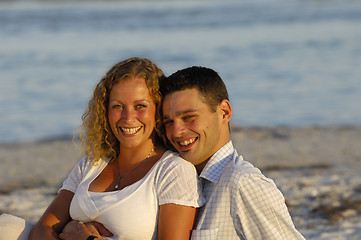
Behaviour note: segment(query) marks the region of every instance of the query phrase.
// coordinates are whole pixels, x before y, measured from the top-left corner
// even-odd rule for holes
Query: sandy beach
[[[261,169],[265,175],[273,179],[284,195],[292,217],[296,226],[307,239],[360,239],[361,231],[361,126],[325,127],[285,128],[244,128],[232,125],[232,138],[236,149],[245,159]],[[34,222],[38,219],[55,195],[69,172],[82,156],[79,145],[72,143],[71,139],[66,137],[35,142],[0,144],[0,212],[13,214]]]

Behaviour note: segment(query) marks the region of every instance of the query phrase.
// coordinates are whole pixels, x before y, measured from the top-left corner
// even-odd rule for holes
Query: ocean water
[[[232,123],[244,126],[289,126],[294,127],[314,125],[342,125],[361,124],[361,2],[348,0],[302,0],[288,1],[284,0],[228,1],[155,1],[66,1],[0,1],[0,142],[30,141],[72,134],[80,124],[80,120],[96,83],[115,62],[133,56],[147,57],[156,62],[167,75],[181,68],[196,65],[210,67],[217,71],[225,81],[229,91],[233,108]]]

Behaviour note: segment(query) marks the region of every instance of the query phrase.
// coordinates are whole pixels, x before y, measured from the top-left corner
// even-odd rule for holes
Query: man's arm
[[[291,239],[300,239],[304,240],[304,237],[298,232],[293,223],[288,210],[283,196],[276,186],[273,181],[261,175],[251,175],[244,178],[238,182],[238,186],[234,188],[231,194],[231,213],[238,236],[243,236],[247,239],[282,239],[286,240]]]

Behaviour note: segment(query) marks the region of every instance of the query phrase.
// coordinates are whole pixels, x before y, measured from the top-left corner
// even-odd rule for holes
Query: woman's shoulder
[[[157,166],[158,170],[162,170],[167,172],[171,171],[182,172],[196,172],[194,165],[184,159],[177,153],[170,150],[167,150],[163,155],[158,161]]]
[[[76,167],[74,167],[80,170],[78,171],[85,172],[86,172],[92,169],[99,167],[104,167],[104,165],[108,164],[109,160],[110,159],[101,159],[95,162],[96,161],[93,161],[86,156],[84,156],[78,163]]]
[[[189,162],[187,161],[178,154],[178,153],[171,150],[167,150],[163,155],[160,160],[165,164],[168,163],[168,164],[179,165],[190,166],[194,166]]]

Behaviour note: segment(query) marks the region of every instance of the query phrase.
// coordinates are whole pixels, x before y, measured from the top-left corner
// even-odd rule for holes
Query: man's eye
[[[186,117],[185,115],[183,119],[185,120],[189,120],[195,117],[195,115],[187,115]]]
[[[168,126],[172,124],[174,122],[172,121],[163,121],[163,124],[166,126]]]

